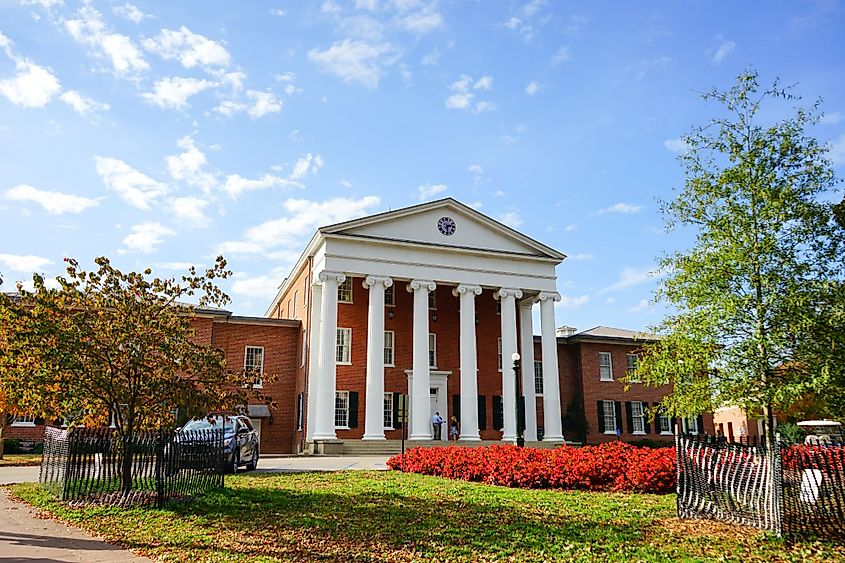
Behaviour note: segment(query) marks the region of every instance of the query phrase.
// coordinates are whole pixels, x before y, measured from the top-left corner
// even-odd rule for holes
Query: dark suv
[[[245,466],[247,470],[254,470],[257,466],[259,459],[259,441],[258,436],[248,417],[236,414],[222,413],[211,413],[207,416],[190,421],[181,428],[180,433],[188,433],[196,431],[205,431],[223,428],[224,433],[223,438],[224,444],[225,468],[227,472],[236,473],[240,466]]]

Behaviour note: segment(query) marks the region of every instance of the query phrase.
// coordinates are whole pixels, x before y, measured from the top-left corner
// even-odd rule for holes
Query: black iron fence
[[[108,428],[75,428],[64,430],[49,427],[45,430],[44,451],[39,480],[42,485],[63,500],[74,503],[96,503],[118,505],[162,505],[166,500],[188,497],[209,489],[223,487],[223,475],[225,466],[223,436],[222,430],[210,430],[183,432],[165,430],[137,433],[132,436],[122,436]]]
[[[677,449],[677,508],[679,518],[706,518],[751,526],[785,536],[845,537],[845,444],[830,441],[802,444],[789,443],[778,439],[773,445],[761,440],[732,443],[722,437],[678,435],[676,439]]]

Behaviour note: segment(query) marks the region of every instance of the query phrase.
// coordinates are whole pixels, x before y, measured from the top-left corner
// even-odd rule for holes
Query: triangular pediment
[[[564,255],[473,209],[451,198],[445,199],[387,212],[321,228],[320,232],[326,235],[339,235],[417,244],[480,250],[557,259],[562,260]]]

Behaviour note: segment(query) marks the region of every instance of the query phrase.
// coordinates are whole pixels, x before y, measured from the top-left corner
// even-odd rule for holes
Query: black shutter
[[[525,424],[525,396],[519,394],[517,402],[517,436],[523,435],[526,427]]]
[[[493,430],[500,430],[504,427],[503,412],[503,407],[502,396],[497,396],[493,395]]]
[[[486,398],[484,395],[480,395],[477,397],[478,401],[478,422],[479,430],[487,430],[487,419],[486,402]]]
[[[392,393],[393,399],[393,411],[392,413],[393,427],[397,429],[402,427],[402,423],[400,419],[400,399],[401,395],[398,393]]]
[[[650,414],[647,410],[648,406],[648,402],[642,402],[643,414],[644,426],[644,430],[646,434],[651,434],[651,426],[649,420],[649,414]]]
[[[616,427],[617,432],[622,430],[622,411],[621,402],[615,400],[614,404],[615,408],[615,418],[617,429]]]
[[[599,433],[604,433],[606,430],[605,426],[604,411],[604,402],[600,400],[597,402],[598,424],[598,429]]]
[[[629,401],[625,401],[625,410],[627,426],[629,432],[633,434],[634,429],[633,426],[633,420],[632,403]]]
[[[349,407],[348,416],[349,420],[348,423],[349,428],[357,428],[358,424],[358,392],[350,391],[349,394]]]
[[[704,428],[703,415],[700,415],[697,417],[698,429],[699,434],[704,434],[706,433]]]
[[[42,417],[35,417],[34,422],[37,425],[44,425],[45,423],[45,419]]]
[[[460,403],[460,395],[452,395],[452,410],[451,415],[453,416],[460,422],[461,418]]]

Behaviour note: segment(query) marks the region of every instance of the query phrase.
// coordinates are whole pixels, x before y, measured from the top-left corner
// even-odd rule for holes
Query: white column
[[[555,320],[554,303],[561,300],[561,295],[556,292],[541,292],[538,297],[540,303],[541,323],[541,332],[544,392],[543,396],[544,414],[544,434],[543,441],[563,441],[560,398],[559,376]]]
[[[535,299],[531,298],[519,302],[522,381],[522,391],[525,402],[525,431],[524,436],[526,441],[537,441],[537,422],[534,377],[534,346],[532,309]]]
[[[512,356],[517,350],[517,338],[515,300],[521,298],[523,294],[520,289],[508,288],[500,288],[496,294],[501,301],[502,369],[502,376],[504,423],[503,441],[516,442],[516,374],[514,373]]]
[[[461,284],[453,290],[453,294],[460,297],[460,406],[461,410],[460,423],[460,441],[479,441],[477,390],[477,348],[475,314],[475,297],[482,293],[482,287],[475,285]]]
[[[344,282],[346,277],[343,273],[324,271],[319,273],[319,279],[323,284],[321,310],[320,347],[320,366],[316,401],[315,424],[313,439],[318,440],[337,439],[334,425],[336,385],[337,316],[337,301],[338,285]]]
[[[365,423],[365,428],[363,440],[384,440],[384,314],[384,297],[385,289],[392,286],[393,282],[390,277],[380,276],[367,276],[362,284],[369,292],[367,357]]]
[[[311,308],[309,324],[309,354],[307,411],[306,428],[306,441],[312,441],[316,419],[316,407],[318,382],[320,378],[320,326],[322,295],[322,285],[312,284],[312,293],[309,301]]]
[[[430,408],[430,374],[429,351],[429,319],[428,294],[437,288],[435,282],[428,280],[413,280],[407,286],[407,291],[414,293],[413,310],[413,385],[410,391],[411,401],[411,420],[409,440],[432,440],[432,429],[429,412]]]

